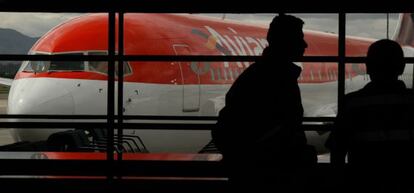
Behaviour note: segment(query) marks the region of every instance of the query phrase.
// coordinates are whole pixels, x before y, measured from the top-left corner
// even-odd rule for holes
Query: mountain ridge
[[[8,28],[0,28],[0,54],[27,54],[30,49],[35,43],[40,37],[30,37],[21,33],[16,30]],[[9,78],[14,78],[14,76],[21,64],[21,61],[8,61],[0,60],[0,77]]]

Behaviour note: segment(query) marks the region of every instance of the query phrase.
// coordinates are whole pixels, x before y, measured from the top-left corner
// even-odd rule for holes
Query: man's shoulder
[[[405,89],[404,92],[405,95],[414,96],[414,90],[412,89]]]
[[[357,108],[361,108],[379,106],[387,105],[388,106],[394,106],[398,107],[402,105],[406,106],[406,105],[410,106],[414,105],[414,91],[411,89],[405,89],[398,91],[394,92],[382,93],[373,93],[368,91],[364,89],[359,90],[345,95],[345,109],[359,107]]]
[[[383,93],[373,92],[368,89],[362,88],[362,89],[352,92],[349,93],[345,95],[345,99],[359,98],[362,97],[378,96],[385,95],[404,96],[414,96],[414,90],[412,89],[406,89],[396,90],[391,92],[387,92]]]
[[[345,101],[346,101],[356,98],[364,97],[369,95],[369,93],[368,93],[363,89],[358,90],[353,92],[351,92],[345,95]]]
[[[412,89],[407,88],[395,89],[388,91],[387,90],[375,89],[370,88],[367,86],[365,86],[365,87],[353,92],[351,92],[345,95],[345,98],[349,98],[362,97],[368,96],[385,95],[414,95],[414,90]]]
[[[262,74],[260,67],[261,69],[261,63],[257,62],[255,62],[248,66],[240,75],[237,79],[238,81],[246,79],[251,79],[257,77],[261,77],[261,72]]]

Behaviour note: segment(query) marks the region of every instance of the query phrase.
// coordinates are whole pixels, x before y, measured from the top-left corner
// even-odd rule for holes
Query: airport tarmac
[[[0,145],[4,145],[14,143],[14,141],[10,133],[10,130],[12,129],[4,129],[0,128]],[[7,112],[7,100],[8,94],[0,94],[0,114],[6,114]]]

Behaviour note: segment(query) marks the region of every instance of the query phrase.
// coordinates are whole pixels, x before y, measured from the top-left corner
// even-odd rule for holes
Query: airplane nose
[[[10,90],[8,102],[8,114],[74,114],[74,99],[70,92],[53,80],[47,79],[33,78],[35,79],[23,79],[15,80],[12,85]],[[50,134],[60,131],[67,130],[65,129],[20,129],[16,128],[12,131],[12,135],[15,141],[33,141],[46,140]],[[13,122],[17,120],[9,120]]]
[[[74,101],[73,97],[70,92],[57,83],[53,80],[49,79],[41,79],[21,79],[12,85],[11,92],[9,95],[8,106],[8,114],[74,114]]]

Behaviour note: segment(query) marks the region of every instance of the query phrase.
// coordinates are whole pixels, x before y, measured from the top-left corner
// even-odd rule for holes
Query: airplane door
[[[180,61],[179,64],[181,75],[182,83],[183,95],[182,102],[183,100],[182,111],[185,112],[198,112],[200,109],[200,79],[198,74],[192,70],[194,65],[198,65],[197,63],[193,62]],[[173,48],[176,55],[191,55],[191,50],[189,46],[184,44],[173,44]],[[194,67],[197,68],[197,66]]]

